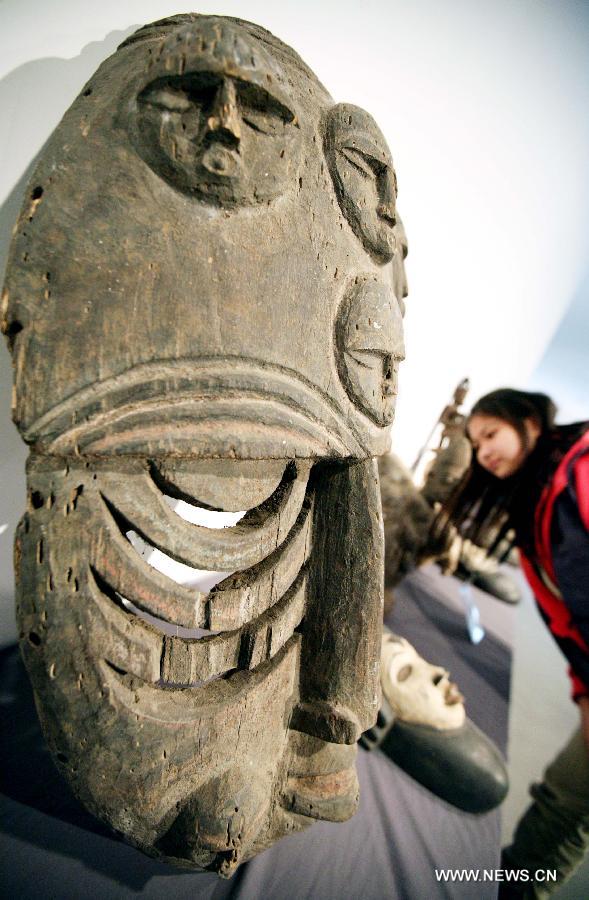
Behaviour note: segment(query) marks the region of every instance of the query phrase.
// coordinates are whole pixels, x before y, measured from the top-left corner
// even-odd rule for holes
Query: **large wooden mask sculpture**
[[[22,647],[47,740],[58,765],[86,806],[145,852],[178,864],[230,874],[240,862],[315,819],[345,820],[356,808],[355,742],[378,710],[383,548],[378,478],[373,457],[386,452],[402,347],[403,235],[395,213],[395,180],[389,149],[372,119],[356,106],[336,105],[296,53],[258,26],[231,19],[186,14],[139,30],[99,69],[57,127],[36,169],[13,240],[3,299],[3,325],[15,362],[15,421],[31,449],[28,467],[28,508],[16,535],[17,604]],[[191,590],[151,567],[128,540],[133,534],[187,567],[232,573],[206,594]],[[171,509],[169,497],[218,511],[249,510],[236,526],[218,529],[191,524]]]

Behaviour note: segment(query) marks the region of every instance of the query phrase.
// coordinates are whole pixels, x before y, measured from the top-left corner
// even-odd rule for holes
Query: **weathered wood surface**
[[[382,600],[382,523],[375,457],[387,450],[403,346],[401,325],[406,239],[395,209],[396,180],[387,143],[368,113],[346,104],[336,105],[295,52],[251,22],[195,15],[178,16],[140,30],[100,67],[58,126],[35,169],[14,235],[2,298],[2,327],[14,356],[15,421],[31,448],[28,470],[29,504],[16,536],[15,561],[21,644],[47,740],[57,764],[87,807],[145,852],[181,865],[230,875],[243,860],[320,818],[343,821],[358,803],[354,741],[376,716]],[[189,567],[229,573],[212,591],[192,590],[153,568],[129,542],[132,535]],[[170,497],[205,509],[247,513],[237,524],[222,529],[190,524],[170,508]]]

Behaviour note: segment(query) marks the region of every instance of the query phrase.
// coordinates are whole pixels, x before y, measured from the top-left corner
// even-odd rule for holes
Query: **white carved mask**
[[[390,704],[396,716],[404,722],[424,725],[445,730],[459,727],[465,722],[465,712],[463,698],[455,684],[450,681],[449,673],[442,668],[431,664],[418,655],[414,647],[405,639],[386,632],[383,636],[381,659],[381,677],[383,693]]]

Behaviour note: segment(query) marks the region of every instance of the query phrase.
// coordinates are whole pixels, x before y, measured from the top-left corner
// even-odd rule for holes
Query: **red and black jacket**
[[[568,661],[574,700],[589,693],[589,430],[567,451],[541,497],[535,511],[535,559],[530,559],[521,551],[522,567],[535,595],[541,615]]]

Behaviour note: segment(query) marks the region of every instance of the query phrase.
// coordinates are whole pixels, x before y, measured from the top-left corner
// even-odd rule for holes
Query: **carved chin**
[[[381,264],[389,263],[393,258],[397,249],[397,242],[392,223],[378,217],[375,210],[369,214],[364,207],[358,207],[349,203],[348,216],[352,228],[364,245],[367,251]]]
[[[395,235],[392,226],[381,220],[380,220],[370,227],[366,229],[366,237],[367,243],[375,255],[383,264],[391,261],[396,253],[397,247]]]

